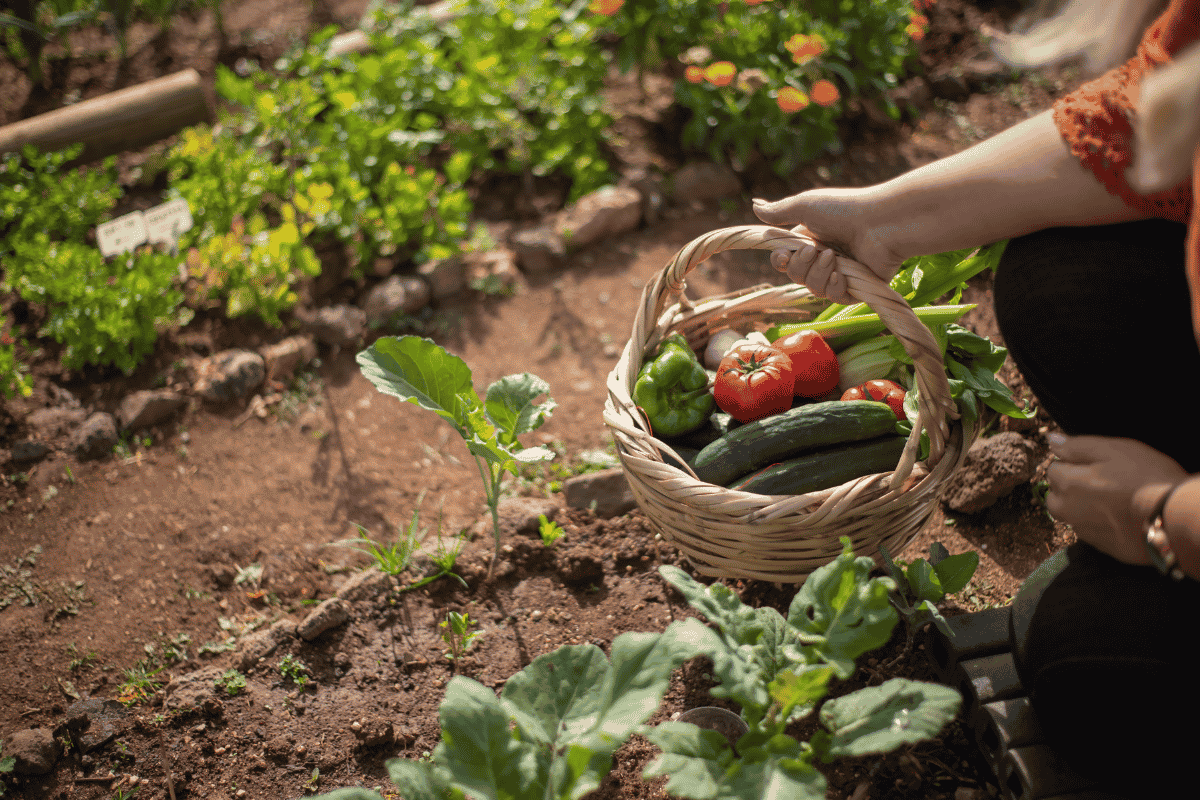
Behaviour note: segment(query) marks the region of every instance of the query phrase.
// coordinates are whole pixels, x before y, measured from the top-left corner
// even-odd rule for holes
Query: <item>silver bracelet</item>
[[[1177,558],[1166,535],[1163,519],[1166,503],[1183,482],[1167,491],[1151,511],[1146,524],[1146,549],[1151,562],[1160,573],[1178,582],[1186,576],[1177,565]]]

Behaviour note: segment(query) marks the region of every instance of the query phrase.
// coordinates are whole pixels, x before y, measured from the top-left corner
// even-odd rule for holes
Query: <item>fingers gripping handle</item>
[[[914,362],[916,383],[919,391],[920,424],[913,432],[895,474],[894,485],[898,486],[908,475],[915,460],[922,428],[929,433],[930,445],[929,466],[933,466],[942,458],[950,432],[948,419],[956,419],[959,415],[952,399],[940,349],[931,332],[916,316],[903,297],[864,265],[845,255],[837,254],[836,267],[846,280],[848,294],[870,306],[898,339]],[[670,297],[678,297],[682,292],[686,275],[708,258],[717,253],[735,249],[795,250],[804,245],[820,247],[813,238],[781,228],[749,225],[719,229],[696,239],[679,251],[653,284],[647,286],[641,316],[650,315],[641,324],[659,319]]]

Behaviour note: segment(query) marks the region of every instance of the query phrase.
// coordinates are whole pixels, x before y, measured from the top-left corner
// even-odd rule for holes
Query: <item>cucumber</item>
[[[668,438],[664,437],[663,440],[675,447],[695,448],[697,451],[723,436],[742,424],[727,413],[717,411],[710,415],[709,420],[696,430],[681,435]]]
[[[766,495],[801,494],[829,488],[866,475],[893,470],[896,466],[906,443],[906,437],[889,435],[879,438],[809,453],[771,466],[731,482],[729,488]]]
[[[837,400],[805,404],[766,418],[744,424],[702,448],[692,467],[701,480],[720,485],[775,463],[815,450],[839,444],[873,438],[894,432],[897,419],[890,408],[882,402],[862,400],[846,401]]]

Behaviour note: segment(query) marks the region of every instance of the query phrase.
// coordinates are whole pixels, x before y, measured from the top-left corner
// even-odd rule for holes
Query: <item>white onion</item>
[[[734,343],[742,339],[742,335],[733,329],[724,329],[713,334],[710,338],[704,354],[704,364],[709,369],[717,369],[722,359]]]

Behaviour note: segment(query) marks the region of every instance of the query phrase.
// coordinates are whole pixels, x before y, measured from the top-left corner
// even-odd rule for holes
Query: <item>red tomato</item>
[[[794,375],[794,394],[799,397],[812,398],[823,397],[837,388],[840,376],[839,363],[836,355],[822,336],[817,332],[810,330],[801,330],[775,340],[772,346],[788,354],[791,359]]]
[[[790,409],[792,402],[794,380],[790,357],[776,348],[760,344],[745,344],[735,348],[723,358],[718,368],[713,391],[715,401],[719,408],[741,422],[748,422]]]
[[[907,419],[903,407],[906,392],[900,385],[890,380],[877,379],[868,381],[861,385],[850,388],[843,393],[840,400],[860,400],[864,399],[884,402],[890,407],[898,420]]]

